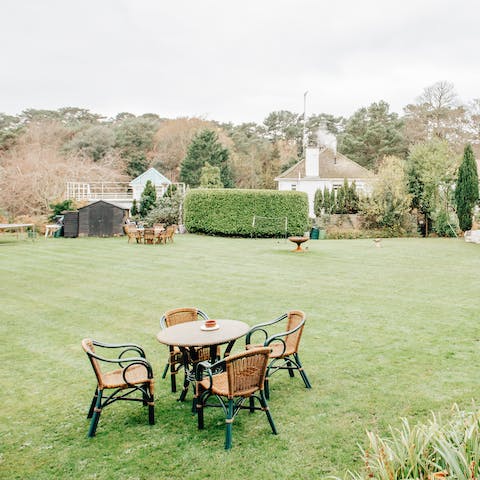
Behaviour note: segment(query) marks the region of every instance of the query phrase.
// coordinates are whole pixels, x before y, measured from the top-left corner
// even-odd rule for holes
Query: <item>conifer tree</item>
[[[320,216],[322,212],[323,202],[323,194],[321,189],[317,189],[315,193],[314,202],[314,212],[315,216],[319,217]]]
[[[186,156],[181,165],[180,176],[180,180],[193,188],[198,187],[200,183],[201,172],[206,162],[220,169],[220,177],[224,187],[229,188],[234,187],[233,178],[229,164],[229,152],[218,140],[217,134],[211,130],[204,130],[195,136],[190,145]]]
[[[459,170],[458,178],[455,190],[455,198],[457,209],[457,214],[459,221],[459,225],[462,231],[470,230],[472,226],[472,221],[473,209],[479,198],[478,174],[477,167],[471,145],[469,144],[465,147],[463,160]]]
[[[330,191],[325,185],[323,192],[323,208],[325,213],[327,214],[331,214],[331,196]]]
[[[145,217],[156,204],[156,191],[155,187],[152,182],[148,180],[143,191],[141,196],[139,212],[142,217]]]

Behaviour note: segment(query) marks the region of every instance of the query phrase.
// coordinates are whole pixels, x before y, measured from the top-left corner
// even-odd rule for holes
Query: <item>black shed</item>
[[[106,237],[120,235],[124,235],[123,227],[125,220],[128,216],[128,209],[121,207],[117,205],[100,200],[84,207],[78,209],[78,236],[91,236]]]

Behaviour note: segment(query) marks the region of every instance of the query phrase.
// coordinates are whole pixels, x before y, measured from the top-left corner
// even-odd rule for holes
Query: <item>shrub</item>
[[[171,196],[164,196],[157,201],[157,206],[152,209],[144,219],[146,224],[150,226],[156,223],[165,223],[166,225],[179,224],[180,223],[180,211],[182,199],[182,195],[177,193]]]
[[[306,193],[294,191],[210,189],[206,190],[191,190],[185,198],[184,209],[185,227],[191,232],[232,236],[249,236],[254,233],[258,236],[268,237],[281,236],[285,235],[283,217],[288,217],[288,235],[295,235],[303,234],[308,226],[308,201]],[[267,222],[263,222],[254,229],[252,224],[253,216],[267,217],[273,220]]]
[[[456,230],[458,229],[458,225],[456,217],[444,209],[440,209],[433,217],[434,222],[433,224],[433,228],[436,234],[441,237],[456,237]]]
[[[52,213],[49,218],[49,220],[53,221],[57,215],[61,215],[62,212],[72,210],[74,207],[74,203],[72,199],[70,199],[54,204],[50,204],[50,208],[52,209]]]

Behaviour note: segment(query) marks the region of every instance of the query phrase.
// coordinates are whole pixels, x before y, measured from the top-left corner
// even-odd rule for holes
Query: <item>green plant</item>
[[[139,213],[141,217],[146,217],[148,214],[154,207],[156,203],[156,191],[155,187],[152,182],[148,180],[145,185],[145,187],[142,193],[140,203]]]
[[[165,223],[166,225],[179,224],[180,223],[180,213],[183,196],[177,193],[177,194],[170,196],[165,196],[157,200],[156,206],[149,212],[145,218],[145,223],[150,226],[156,223]]]
[[[316,217],[319,217],[322,213],[322,208],[324,204],[324,197],[323,193],[321,189],[317,189],[315,193],[314,200],[314,213]]]
[[[477,168],[471,145],[469,144],[465,147],[463,160],[460,166],[455,192],[455,197],[457,208],[457,213],[461,230],[465,231],[471,229],[472,223],[473,209],[479,198],[479,182]]]
[[[444,209],[441,209],[433,215],[433,228],[435,232],[438,236],[445,237],[455,237],[457,236],[456,232],[458,227],[457,219],[455,215]]]
[[[139,211],[138,209],[137,200],[135,199],[133,199],[132,206],[130,210],[131,216],[133,217],[137,215],[138,215]]]
[[[285,232],[283,218],[288,217],[288,234],[293,235],[303,234],[308,226],[308,201],[305,193],[292,191],[207,189],[208,190],[191,190],[186,196],[184,204],[185,225],[188,231],[217,235],[248,236],[254,233],[258,236],[283,236]],[[265,217],[276,221],[267,222],[260,227],[254,229],[252,222],[254,216]]]
[[[49,205],[52,210],[52,214],[50,215],[49,220],[53,221],[54,220],[56,216],[60,215],[63,211],[68,211],[73,209],[74,207],[74,202],[72,199],[68,199],[58,203],[52,204]]]

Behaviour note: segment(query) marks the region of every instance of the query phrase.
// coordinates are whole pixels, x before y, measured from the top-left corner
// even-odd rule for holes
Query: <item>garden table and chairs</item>
[[[237,339],[246,335],[251,327],[246,323],[241,321],[220,319],[215,321],[215,327],[206,327],[204,321],[187,321],[165,328],[158,333],[157,338],[159,342],[168,346],[170,351],[170,362],[176,346],[181,354],[179,358],[183,364],[184,372],[184,385],[179,400],[184,402],[191,383],[195,384],[197,377],[197,368],[198,362],[205,356],[205,349],[207,349],[209,362],[214,363],[218,358],[219,346],[227,344],[224,355],[228,357],[234,344]],[[192,410],[196,412],[196,391],[194,391],[194,396]]]

